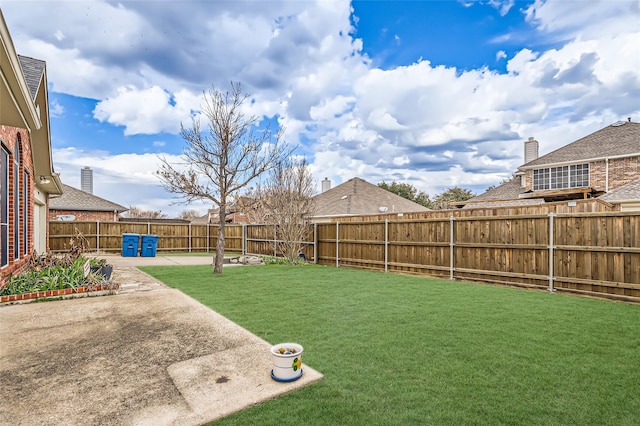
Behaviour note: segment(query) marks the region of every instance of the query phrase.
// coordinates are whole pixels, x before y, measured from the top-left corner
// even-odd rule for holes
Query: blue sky
[[[172,196],[163,191],[155,175],[160,155],[177,162],[184,144],[178,134],[180,122],[188,124],[199,108],[202,91],[212,87],[227,88],[230,80],[240,81],[255,101],[250,112],[286,129],[285,140],[299,146],[297,154],[306,156],[317,184],[326,176],[336,185],[357,176],[375,184],[383,180],[407,182],[432,196],[456,185],[478,193],[508,177],[523,161],[523,142],[532,136],[539,140],[542,155],[627,116],[640,121],[640,1],[634,0],[515,1],[511,0],[465,1],[196,1],[180,2],[30,1],[0,0],[2,10],[18,53],[47,61],[54,166],[63,182],[79,188],[81,167],[91,166],[94,171],[94,194],[123,205],[163,211],[172,216],[189,207],[205,212],[207,204],[173,205]]]

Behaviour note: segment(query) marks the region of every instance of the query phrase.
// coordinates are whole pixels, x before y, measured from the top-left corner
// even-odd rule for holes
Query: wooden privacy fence
[[[218,226],[204,224],[200,225],[150,222],[146,223],[122,222],[79,222],[49,221],[49,246],[51,252],[62,252],[68,249],[70,241],[79,231],[87,241],[90,250],[101,252],[121,252],[122,246],[122,235],[127,233],[143,235],[148,234],[158,235],[157,252],[205,252],[214,251],[217,243]],[[232,252],[264,255],[279,256],[278,244],[282,239],[274,225],[225,225],[225,243],[226,251]],[[312,261],[316,259],[313,228],[311,226],[307,236],[303,242],[303,252],[306,258]]]
[[[69,241],[78,231],[85,237],[91,250],[102,252],[120,252],[122,247],[122,235],[128,233],[144,235],[145,234],[158,235],[157,252],[206,252],[216,250],[218,226],[204,224],[202,225],[165,223],[101,222],[77,222],[49,221],[49,247],[51,251],[56,252],[66,251]],[[230,252],[243,252],[243,239],[242,226],[230,225],[226,227],[225,239],[226,247]]]
[[[595,213],[539,214],[511,216],[455,216],[423,219],[334,222],[310,225],[303,251],[308,260],[325,265],[430,275],[456,279],[472,280],[602,295],[613,297],[640,300],[640,212],[596,212]],[[50,247],[52,251],[63,251],[68,240],[78,229],[87,239],[92,249],[105,252],[120,252],[123,233],[158,234],[158,252],[183,252],[214,251],[217,238],[217,225],[203,225],[108,222],[52,222],[50,226]],[[278,256],[278,233],[274,225],[227,225],[226,248],[231,252]]]
[[[317,224],[318,264],[344,266],[408,273],[426,274],[454,279],[475,280],[505,284],[547,288],[551,291],[558,290],[616,296],[620,298],[640,298],[640,217],[638,213],[609,213],[561,214],[510,216],[456,217],[415,220],[395,220]]]

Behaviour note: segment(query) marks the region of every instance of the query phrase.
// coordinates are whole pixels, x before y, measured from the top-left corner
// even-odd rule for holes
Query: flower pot
[[[109,280],[111,276],[113,270],[113,266],[109,264],[101,266],[92,266],[90,269],[92,273],[96,273],[96,272],[101,275],[105,280]]]
[[[301,345],[294,343],[284,343],[272,346],[271,350],[273,361],[273,367],[271,371],[271,377],[275,380],[281,382],[289,382],[294,381],[301,377],[303,373],[302,366],[302,358],[303,348]]]

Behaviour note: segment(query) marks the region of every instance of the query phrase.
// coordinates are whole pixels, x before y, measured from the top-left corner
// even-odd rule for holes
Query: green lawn
[[[289,341],[301,343],[305,348],[304,363],[325,374],[325,380],[223,419],[222,424],[326,425],[331,424],[385,425],[406,424],[640,425],[640,306],[629,304],[508,288],[339,268],[278,266],[226,268],[222,276],[214,276],[209,266],[142,267],[143,270],[194,298],[273,344]]]

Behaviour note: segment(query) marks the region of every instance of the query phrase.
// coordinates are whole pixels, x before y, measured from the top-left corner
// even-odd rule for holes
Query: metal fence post
[[[455,266],[454,255],[455,251],[454,230],[454,224],[455,218],[454,216],[450,216],[450,280],[454,280],[454,270]]]
[[[339,266],[339,227],[340,223],[338,222],[336,222],[336,268],[340,267]]]
[[[245,255],[246,253],[246,224],[242,224],[242,254]]]
[[[385,246],[384,261],[385,273],[388,272],[388,253],[389,239],[388,232],[389,220],[387,217],[385,220]]]
[[[314,223],[314,237],[313,235],[314,241],[314,249],[313,253],[314,259],[314,263],[318,264],[318,260],[317,256],[318,252],[318,247],[317,228],[317,223]]]
[[[549,292],[554,292],[554,283],[553,285],[554,277],[554,213],[550,211],[549,216],[549,255],[548,253],[549,259]]]

